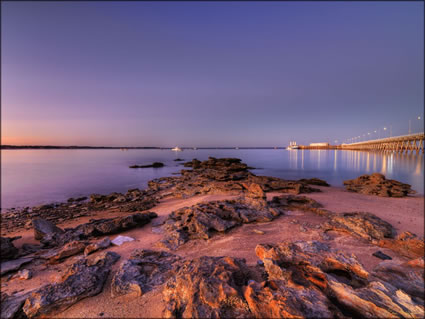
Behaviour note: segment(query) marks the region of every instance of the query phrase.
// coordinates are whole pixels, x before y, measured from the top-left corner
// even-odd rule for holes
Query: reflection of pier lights
[[[367,152],[366,165],[366,172],[368,172],[369,174],[370,168],[370,162],[369,164],[370,160],[369,157],[370,153],[368,152]]]
[[[385,153],[383,153],[382,166],[381,172],[384,176],[386,174],[387,168],[387,155],[386,157]]]
[[[415,171],[415,175],[421,175],[422,170],[423,171],[422,167],[423,163],[423,155],[420,155],[418,159]]]
[[[302,156],[302,167],[300,168],[304,169],[304,149],[302,149],[302,154],[301,152]]]
[[[334,171],[338,170],[337,169],[337,154],[338,150],[334,150]]]

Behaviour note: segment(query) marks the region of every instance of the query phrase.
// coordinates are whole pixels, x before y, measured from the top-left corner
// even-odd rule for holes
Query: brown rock
[[[111,292],[113,297],[121,295],[129,295],[140,296],[145,293],[162,284],[173,275],[176,268],[181,257],[162,251],[143,250],[141,249],[133,251],[130,259],[121,264],[119,270],[115,274],[112,281],[112,287]]]
[[[60,262],[64,259],[69,257],[80,253],[84,251],[84,250],[87,245],[87,243],[78,241],[73,241],[66,244],[55,252],[55,254],[49,259],[49,263],[53,264],[56,263]]]
[[[363,175],[355,179],[344,181],[344,185],[348,191],[356,192],[364,194],[379,196],[384,197],[403,197],[416,192],[411,189],[411,185],[402,183],[395,180],[387,180],[383,174],[376,173],[369,175]]]
[[[84,255],[87,256],[92,253],[96,251],[108,248],[111,244],[111,240],[108,237],[104,238],[104,239],[92,244],[87,245],[84,250]]]
[[[370,213],[362,212],[348,212],[350,213],[335,214],[330,217],[330,221],[326,223],[323,227],[325,231],[329,231],[329,230],[346,232],[352,235],[366,239],[373,242],[386,238],[393,238],[396,232],[392,225],[376,216]]]
[[[208,239],[216,232],[224,232],[231,228],[244,223],[257,222],[266,222],[272,220],[281,213],[269,210],[265,207],[254,206],[246,201],[226,200],[224,201],[214,201],[206,203],[201,203],[193,206],[180,209],[171,213],[167,219],[163,228],[166,234],[164,239],[160,244],[169,249],[175,249],[186,242],[190,239]]]
[[[407,257],[414,258],[423,257],[425,253],[425,247],[423,238],[418,238],[416,235],[409,232],[404,232],[396,237],[395,239],[381,239],[378,244],[379,246],[391,249]]]
[[[175,275],[168,280],[163,290],[163,297],[167,305],[163,312],[163,317],[192,318],[229,318],[252,317],[247,304],[240,292],[243,286],[247,284],[249,270],[246,265],[244,260],[230,257],[202,257],[196,259],[187,261],[183,263]]]
[[[63,276],[60,282],[46,285],[31,294],[25,302],[23,309],[24,313],[29,319],[37,316],[47,316],[62,311],[84,298],[92,296],[101,292],[111,267],[120,256],[112,252],[107,252],[94,258],[82,258],[70,267]]]

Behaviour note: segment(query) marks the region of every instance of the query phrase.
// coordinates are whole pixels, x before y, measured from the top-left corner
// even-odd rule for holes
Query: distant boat
[[[182,151],[182,149],[177,146],[176,147],[171,150],[173,151]]]

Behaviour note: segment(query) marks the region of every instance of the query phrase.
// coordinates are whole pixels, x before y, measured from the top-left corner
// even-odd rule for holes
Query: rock
[[[32,272],[29,270],[27,269],[23,269],[19,271],[10,279],[14,279],[27,280],[32,278]]]
[[[32,220],[32,224],[34,228],[34,238],[37,240],[41,240],[46,236],[51,236],[55,234],[62,234],[63,230],[60,228],[56,226],[51,222],[43,219],[38,218]]]
[[[380,251],[377,251],[372,254],[372,255],[380,259],[385,260],[391,260],[393,259],[389,256],[385,254]]]
[[[122,236],[120,235],[111,241],[111,243],[117,246],[119,246],[126,242],[129,242],[134,241],[134,238],[133,238],[126,236]]]
[[[54,255],[49,259],[49,263],[53,264],[56,263],[60,262],[64,259],[69,257],[80,253],[84,251],[84,250],[87,245],[87,243],[78,241],[73,241],[66,244],[56,251]]]
[[[88,256],[90,254],[99,250],[102,250],[107,248],[111,245],[111,241],[108,237],[104,238],[104,239],[92,244],[89,244],[89,245],[85,247],[84,254],[86,256]]]
[[[189,207],[182,208],[171,213],[168,217],[163,227],[165,233],[165,237],[161,242],[162,246],[171,249],[176,249],[190,239],[209,239],[216,232],[224,232],[231,228],[244,223],[257,222],[267,222],[272,220],[280,214],[280,212],[270,211],[266,208],[253,207],[244,201],[229,200],[223,201],[214,201],[206,203],[202,203]]]
[[[7,273],[18,270],[21,266],[30,262],[35,258],[29,257],[25,257],[27,258],[21,258],[8,261],[2,262],[0,266],[1,270],[1,276],[2,276]]]
[[[247,284],[249,270],[243,259],[227,257],[202,257],[192,260],[185,261],[179,268],[175,275],[170,278],[165,285],[163,291],[163,299],[166,303],[166,307],[163,312],[163,317],[184,318],[232,318],[251,317],[250,311],[246,302],[240,292],[243,286]]]
[[[420,317],[423,313],[423,280],[418,267],[402,279],[395,276],[404,276],[403,272],[391,271],[384,267],[379,268],[370,274],[363,268],[354,255],[349,256],[330,248],[322,242],[308,242],[280,243],[276,245],[257,245],[256,254],[262,259],[268,278],[265,284],[250,283],[244,293],[254,317],[356,317],[377,318],[400,317]],[[415,282],[413,291],[405,290],[410,280]],[[399,265],[399,270],[403,269],[403,265]],[[416,296],[422,293],[422,299]]]
[[[301,179],[297,181],[303,183],[310,185],[323,186],[329,187],[330,186],[326,181],[316,178],[312,178],[310,179]]]
[[[163,167],[164,165],[163,163],[159,162],[154,162],[154,163],[147,165],[133,165],[128,167],[131,168],[152,168],[150,167],[156,168]]]
[[[323,226],[325,232],[330,230],[346,232],[352,235],[363,238],[369,241],[376,242],[385,238],[393,238],[396,232],[392,225],[376,216],[370,213],[362,212],[349,212],[347,213],[337,214],[330,216],[330,221]]]
[[[284,211],[305,211],[312,212],[319,215],[324,216],[329,216],[334,214],[322,208],[322,205],[316,201],[307,197],[303,196],[285,195],[287,196],[277,196],[273,197],[269,204],[270,208],[279,209],[283,212]]]
[[[26,318],[22,311],[22,307],[25,301],[31,292],[26,292],[15,294],[12,296],[6,294],[6,293],[1,292],[1,313],[0,317],[3,319],[21,319]]]
[[[377,173],[369,175],[363,175],[355,179],[344,181],[344,184],[347,190],[350,191],[359,193],[384,197],[402,197],[407,196],[416,192],[412,190],[410,185],[399,182],[395,180],[387,180],[384,175]]]
[[[23,307],[23,311],[28,318],[43,316],[45,317],[62,311],[84,298],[96,295],[101,292],[112,265],[119,259],[119,255],[112,252],[106,252],[94,258],[82,258],[71,266],[62,277],[60,283],[47,284],[31,294],[27,299]]]
[[[386,238],[382,239],[378,242],[378,246],[388,248],[410,258],[415,258],[419,257],[424,256],[425,251],[424,238],[418,238],[416,235],[409,232],[404,232],[396,237],[395,239],[388,239]]]
[[[176,267],[176,262],[182,259],[180,257],[163,251],[141,250],[134,250],[131,255],[131,258],[121,264],[119,269],[114,276],[112,282],[112,287],[111,292],[113,297],[121,295],[129,295],[140,296],[158,286],[161,285],[173,275]]]
[[[260,230],[254,229],[253,232],[261,235],[265,234],[265,232]]]
[[[150,220],[157,217],[157,214],[152,212],[147,212],[145,213],[138,213],[122,217],[107,219],[101,219],[93,220],[88,223],[82,224],[61,234],[55,234],[52,236],[47,236],[41,240],[41,243],[46,246],[63,246],[66,242],[82,240],[92,237],[104,236],[106,235],[123,232],[123,231],[137,227],[141,227],[150,222]]]
[[[176,159],[173,160],[175,161],[184,161],[184,159],[178,158]]]
[[[13,259],[17,257],[19,250],[13,245],[13,241],[22,237],[16,237],[12,238],[6,237],[0,237],[0,246],[1,258],[4,260]]]
[[[401,264],[393,261],[386,261],[382,262],[373,270],[372,275],[377,278],[390,284],[396,288],[400,289],[414,299],[415,302],[423,305],[424,297],[425,293],[424,288],[424,268],[423,266],[424,258],[422,257],[417,259],[402,263]]]

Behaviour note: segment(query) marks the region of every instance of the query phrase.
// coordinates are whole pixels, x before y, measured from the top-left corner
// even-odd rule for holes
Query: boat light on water
[[[182,151],[182,149],[177,146],[173,148],[172,151]]]

